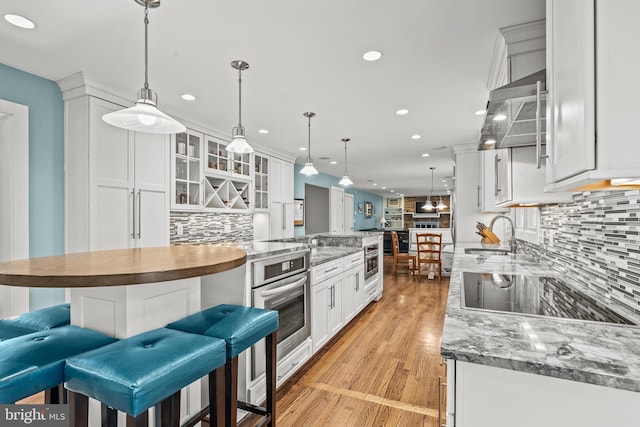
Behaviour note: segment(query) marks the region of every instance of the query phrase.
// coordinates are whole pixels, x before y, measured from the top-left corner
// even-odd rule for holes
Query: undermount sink
[[[491,256],[492,255],[507,255],[511,252],[505,249],[489,248],[466,248],[465,251],[466,254],[477,255]]]

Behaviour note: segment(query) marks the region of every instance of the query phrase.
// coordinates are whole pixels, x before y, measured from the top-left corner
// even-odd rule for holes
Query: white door
[[[354,198],[353,194],[348,193],[344,192],[344,232],[354,232]]]
[[[0,261],[29,258],[29,166],[28,107],[0,99],[0,201]],[[16,315],[29,310],[29,289],[9,286],[0,286],[0,318]]]
[[[340,234],[344,232],[344,189],[337,187],[331,187],[330,212],[330,228],[331,232]]]

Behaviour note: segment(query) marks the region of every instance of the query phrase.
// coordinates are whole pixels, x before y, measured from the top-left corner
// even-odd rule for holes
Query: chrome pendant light
[[[434,208],[431,198],[433,192],[434,186],[434,173],[435,167],[430,167],[431,173],[431,188],[430,193],[427,197],[427,199],[424,205],[423,204],[422,210],[429,211],[433,210]]]
[[[315,113],[311,112],[305,112],[303,115],[308,118],[308,141],[307,160],[304,167],[300,171],[300,173],[308,176],[318,174],[318,172],[314,166],[311,159],[310,142],[310,134],[311,134],[310,130],[311,126],[310,127],[311,118],[315,116]]]
[[[241,123],[241,88],[242,80],[241,76],[243,71],[249,68],[249,64],[247,62],[240,60],[235,60],[231,62],[231,66],[238,71],[239,91],[239,121],[238,126],[233,128],[232,133],[232,142],[227,146],[226,150],[233,153],[237,153],[241,154],[250,153],[254,151],[252,147],[247,143],[245,135],[245,130]]]
[[[153,90],[149,88],[148,79],[148,8],[156,8],[160,6],[160,0],[134,0],[139,4],[145,7],[145,16],[144,20],[145,28],[145,79],[144,86],[138,93],[136,104],[135,106],[109,113],[103,116],[103,120],[110,125],[117,127],[140,132],[162,134],[169,134],[183,132],[187,129],[185,126],[166,114],[160,111],[157,107],[157,94]]]
[[[342,178],[339,183],[340,185],[344,186],[348,186],[353,184],[352,180],[349,177],[349,175],[347,169],[347,143],[351,140],[348,138],[344,138],[340,140],[344,142],[345,152],[345,169],[344,174]]]
[[[439,196],[439,202],[437,206],[436,207],[437,209],[442,210],[447,208],[447,205],[443,203],[442,196]]]

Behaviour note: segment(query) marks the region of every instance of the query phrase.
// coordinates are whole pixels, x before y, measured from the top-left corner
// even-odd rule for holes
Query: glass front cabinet
[[[229,211],[247,211],[251,209],[252,185],[252,177],[251,170],[253,162],[253,155],[229,153],[226,149],[228,142],[215,137],[187,130],[188,131],[174,135],[172,147],[175,159],[172,184],[173,188],[172,209],[178,210],[209,209]]]
[[[269,158],[264,155],[256,153],[254,157],[254,211],[268,211],[269,207]]]

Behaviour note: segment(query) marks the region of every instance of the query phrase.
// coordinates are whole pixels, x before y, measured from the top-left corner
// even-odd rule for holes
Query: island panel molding
[[[0,263],[0,283],[15,286],[59,288],[100,287],[152,283],[204,276],[232,269],[245,264],[247,255],[245,251],[239,248],[230,246],[185,245],[179,246],[125,249],[77,253],[57,256],[17,260]]]

